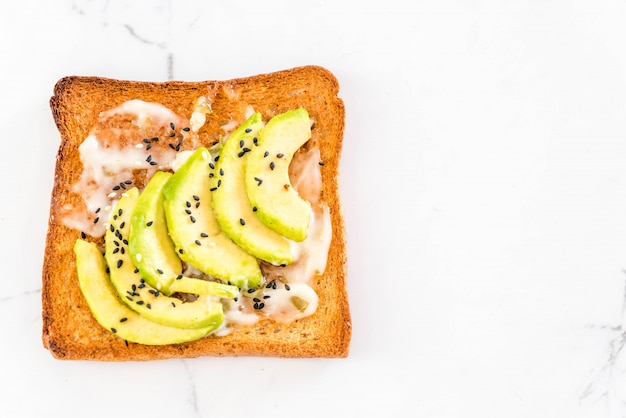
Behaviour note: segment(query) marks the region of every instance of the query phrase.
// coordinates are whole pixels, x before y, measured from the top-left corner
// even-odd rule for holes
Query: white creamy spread
[[[297,152],[290,167],[290,176],[293,186],[300,196],[311,203],[312,214],[307,238],[302,242],[291,242],[295,262],[284,267],[261,263],[266,281],[265,285],[253,293],[240,294],[236,300],[223,299],[225,322],[215,335],[225,335],[231,332],[234,325],[250,325],[265,317],[281,323],[287,323],[314,314],[318,305],[318,296],[311,286],[313,278],[325,271],[332,234],[332,228],[329,208],[320,199],[322,187],[319,150],[314,148],[304,152]],[[127,187],[132,188],[133,171],[144,170],[148,179],[158,170],[176,171],[194,151],[190,150],[177,152],[173,149],[150,148],[141,140],[123,147],[102,144],[115,144],[119,142],[109,136],[125,134],[121,129],[108,128],[106,139],[98,136],[102,134],[94,129],[79,147],[83,170],[80,179],[72,189],[83,197],[87,213],[76,210],[68,210],[62,220],[64,225],[84,232],[95,237],[101,237],[105,231],[111,208]],[[212,111],[210,101],[203,95],[196,100],[189,122],[164,106],[139,100],[131,100],[100,114],[100,120],[120,115],[133,117],[132,124],[140,129],[159,125],[164,127],[173,124],[191,127],[182,136],[195,135],[206,122],[206,118]],[[241,121],[231,121],[221,127],[227,135],[239,125]],[[185,274],[194,277],[202,277],[203,273],[187,267]],[[252,106],[246,106],[246,117],[254,113]],[[228,95],[237,95],[231,87],[224,89]]]

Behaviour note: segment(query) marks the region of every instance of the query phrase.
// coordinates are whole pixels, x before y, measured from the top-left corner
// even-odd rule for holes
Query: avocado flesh
[[[192,294],[208,296],[213,296],[232,299],[238,297],[240,289],[235,286],[225,284],[216,282],[193,278],[183,277],[182,278],[174,281],[171,286],[171,290],[174,292],[188,293]]]
[[[258,218],[246,195],[244,175],[248,151],[256,147],[254,138],[258,138],[259,133],[263,127],[261,113],[255,113],[243,123],[240,127],[230,134],[221,151],[219,159],[215,167],[213,183],[212,203],[216,219],[223,232],[229,236],[236,244],[255,257],[276,265],[291,264],[293,260],[290,242],[284,237],[268,227]],[[219,180],[221,187],[216,187]]]
[[[211,180],[210,175],[214,175],[214,171],[209,164],[213,165],[210,154],[206,148],[198,148],[174,174],[163,188],[164,204],[168,230],[180,258],[195,268],[218,279],[223,282],[232,284],[242,288],[257,288],[262,282],[262,274],[257,259],[243,250],[222,232],[214,214],[211,201]]]
[[[147,284],[133,263],[128,248],[128,238],[131,227],[130,219],[139,197],[138,188],[133,188],[124,193],[113,209],[109,222],[110,226],[105,235],[105,258],[110,270],[110,280],[125,304],[145,318],[163,325],[174,327],[195,329],[220,326],[224,319],[221,302],[201,296],[195,302],[183,303],[180,299],[163,295],[157,290]]]
[[[120,300],[107,275],[105,259],[96,244],[79,239],[74,245],[79,283],[81,290],[94,317],[101,326],[127,341],[147,345],[161,345],[182,343],[199,339],[216,329],[215,325],[198,329],[186,329],[164,326],[143,317],[129,308]]]
[[[161,190],[172,174],[167,172],[157,171],[141,193],[131,217],[131,230],[129,240],[129,249],[133,263],[139,270],[140,275],[151,286],[168,296],[172,293],[169,287],[182,270],[182,264],[176,253],[175,247],[168,234]]]
[[[304,109],[295,109],[276,116],[271,119],[260,133],[257,147],[253,147],[248,155],[245,173],[245,187],[248,198],[252,206],[257,208],[256,214],[265,225],[282,235],[294,241],[302,241],[307,237],[311,211],[310,204],[299,196],[292,186],[289,177],[288,170],[294,153],[311,138],[309,113]]]

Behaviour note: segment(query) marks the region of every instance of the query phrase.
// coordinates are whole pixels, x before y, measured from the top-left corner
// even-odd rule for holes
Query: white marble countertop
[[[0,416],[177,416],[194,417],[227,416],[291,417],[350,416],[611,418],[626,416],[625,290],[626,276],[626,3],[614,1],[310,1],[159,1],[83,0],[50,2],[26,0],[0,3],[0,111],[4,163],[0,168],[5,189],[0,210],[2,276],[0,298]],[[153,81],[227,79],[304,65],[319,64],[336,73],[348,113],[340,181],[349,245],[349,288],[353,322],[351,353],[347,359],[206,358],[120,364],[55,361],[41,345],[41,269],[55,156],[60,141],[47,104],[55,82],[65,75],[90,75]]]

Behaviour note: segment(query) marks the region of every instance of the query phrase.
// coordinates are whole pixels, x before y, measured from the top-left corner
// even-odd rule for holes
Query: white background
[[[148,3],[115,0],[25,1],[0,3],[0,110],[3,189],[0,208],[0,416],[238,416],[307,417],[330,416],[495,417],[626,417],[626,354],[622,353],[626,257],[626,4],[622,1],[289,1],[156,1]],[[119,364],[55,361],[41,345],[41,270],[58,135],[47,104],[56,80],[70,74],[154,81],[228,79],[308,64],[322,65],[337,75],[347,112],[341,171],[341,188],[349,245],[349,289],[354,331],[349,359],[207,358]]]

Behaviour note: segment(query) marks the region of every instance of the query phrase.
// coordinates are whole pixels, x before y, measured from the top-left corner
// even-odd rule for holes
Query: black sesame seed
[[[121,267],[123,263],[123,259],[122,261],[121,259],[117,261],[117,267],[118,269],[121,268]]]
[[[158,141],[158,137],[155,137],[151,138],[151,141],[156,142]]]
[[[148,144],[146,147],[146,150],[150,150],[152,148],[152,144]]]
[[[267,150],[264,154],[264,158],[268,156],[269,154],[269,153]]]
[[[256,137],[254,137],[253,140],[254,145],[258,146],[258,138]]]
[[[285,288],[288,292],[290,290],[290,286],[287,284],[285,284]]]
[[[154,294],[155,297],[158,297],[160,294],[161,293],[157,290]]]
[[[84,239],[86,238],[86,234],[83,232],[81,232],[81,238]]]
[[[176,277],[176,280],[179,280],[183,278],[183,276],[184,275],[180,274]]]
[[[139,269],[137,268],[135,268],[134,272],[135,274],[139,272]]]
[[[251,288],[246,291],[249,293],[253,293],[257,290],[255,288]]]
[[[176,305],[174,302],[171,302],[172,305],[175,309]]]
[[[132,180],[126,180],[124,183],[128,185],[132,184]]]
[[[115,248],[112,253],[113,254],[117,254],[115,253],[119,252],[120,249],[119,248]]]
[[[265,295],[264,294],[263,299],[269,299],[270,297],[270,295]]]
[[[146,282],[145,281],[142,277],[140,280],[140,281],[142,284]]]
[[[254,308],[255,309],[259,309],[259,305],[260,306],[258,302],[257,302],[253,304]]]
[[[157,165],[157,162],[153,161],[152,160],[149,164],[152,166]]]
[[[195,240],[195,244],[199,246],[201,245],[201,242],[199,240]]]
[[[321,166],[324,166],[324,163],[321,161],[317,163]]]
[[[170,133],[169,137],[175,137],[176,133],[175,135],[175,132],[171,132],[173,133]]]
[[[160,269],[157,269],[157,272],[162,275],[163,273],[164,272]]]
[[[111,232],[115,232],[113,231],[115,230],[113,225],[111,224],[109,228]]]
[[[260,302],[261,300],[258,298],[256,297],[252,299],[254,300],[252,301],[256,302]]]
[[[170,123],[170,127],[173,131],[175,128],[175,126],[173,122]]]
[[[105,270],[108,275],[110,272],[110,268],[108,267],[107,266]]]
[[[178,251],[181,255],[182,253],[183,255],[184,251],[183,249],[179,249]]]
[[[116,328],[111,328],[111,330],[113,333],[117,333],[117,332]]]
[[[115,240],[113,241],[114,245],[118,246],[121,244],[117,241]]]
[[[120,229],[123,229],[125,225],[125,222],[122,222],[119,226]]]
[[[187,201],[186,200],[185,204],[187,208],[190,208],[191,206],[191,202]]]
[[[242,218],[241,217],[239,221],[242,226],[246,225],[245,224],[245,220]]]
[[[188,127],[184,127],[182,130],[186,132],[189,132],[190,130],[190,128]]]
[[[258,309],[263,309],[265,305],[264,304],[262,301],[259,305]]]
[[[111,189],[115,191],[116,191],[120,189],[120,187],[118,184],[117,186],[115,186]]]
[[[270,165],[269,164],[271,170],[274,170],[275,166],[274,162],[271,162]]]
[[[255,205],[252,209],[253,212],[256,212],[258,210],[256,206]]]
[[[240,139],[239,146],[240,148],[244,148],[243,147],[245,143],[246,142],[242,139],[241,141]]]
[[[209,166],[212,170],[213,169],[215,168],[214,164],[211,162],[210,161]]]
[[[150,140],[146,138],[145,139],[144,137],[143,142],[149,144],[150,142]]]
[[[209,173],[209,178],[213,178],[214,177],[214,173]]]
[[[134,301],[133,300],[130,296],[126,296],[126,299],[130,301]]]
[[[121,323],[126,322],[128,318],[124,317],[120,319],[120,321]]]
[[[218,161],[220,157],[219,155],[214,158],[214,162],[218,162]]]
[[[190,219],[192,223],[195,223],[196,221],[195,217],[191,215],[190,214]]]
[[[224,171],[221,167],[219,172],[222,177],[224,175]]]
[[[141,301],[137,301],[136,304],[141,305],[145,304],[144,303],[144,302],[140,300]]]
[[[126,347],[129,347],[128,341],[126,340],[124,340]]]
[[[262,184],[263,180],[257,177],[254,177],[254,180],[257,181],[259,187]]]
[[[244,149],[243,147],[243,152],[249,152],[252,150],[249,148],[245,147]]]
[[[178,151],[176,152],[180,151],[181,147],[181,144],[180,143],[176,145],[175,150],[176,151]]]
[[[138,284],[138,288],[141,289],[145,288],[146,284],[145,283],[141,283],[139,286]]]
[[[195,201],[199,201],[200,199],[200,197],[196,195],[194,195],[192,196]]]
[[[147,162],[151,162],[152,160],[152,155],[149,155],[146,160]]]
[[[279,153],[275,156],[277,156],[277,158],[281,158],[285,155],[283,153]]]
[[[97,208],[95,211],[96,215],[97,214],[100,212],[101,208]]]
[[[128,240],[124,239],[122,242],[126,245],[128,245],[128,243],[129,245]]]
[[[176,146],[173,144],[171,143],[167,145],[171,148],[171,149],[176,150]]]
[[[213,187],[209,190],[212,192],[217,190],[217,187]]]
[[[192,213],[190,209],[185,209],[186,214],[190,215]]]
[[[238,153],[238,157],[240,158],[244,156],[246,154],[244,153],[246,152],[242,151]]]
[[[123,209],[120,208],[118,211],[118,216],[121,216],[123,212]]]
[[[223,180],[219,179],[218,178],[217,187],[220,187],[222,182],[222,181]]]
[[[146,226],[149,227],[153,224],[153,221],[150,221],[146,223]]]
[[[131,287],[134,292],[136,290],[136,286],[134,283]]]
[[[249,133],[253,130],[250,128],[246,128],[245,131],[247,133]]]
[[[198,202],[195,204],[195,208],[199,208],[200,204],[200,202]]]
[[[113,218],[115,220],[117,220],[118,216],[119,215],[114,215]]]
[[[151,304],[149,303],[145,306],[149,309],[151,309]]]
[[[208,236],[209,235],[203,232],[199,234],[201,235],[200,236],[204,238],[207,238]]]
[[[275,281],[273,281],[269,282],[266,286],[266,288],[271,288],[274,282]]]
[[[234,302],[237,302],[238,301],[238,297],[235,297],[234,300]]]
[[[120,187],[123,189],[126,189],[126,185],[124,183],[120,183]]]
[[[153,289],[149,289],[148,292],[152,294],[153,294],[157,291]]]

